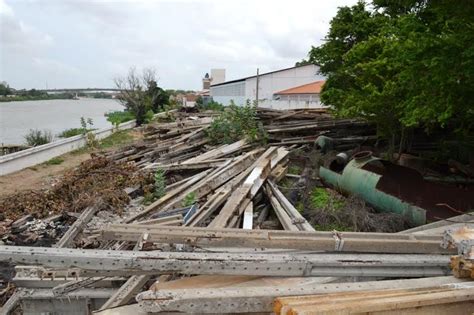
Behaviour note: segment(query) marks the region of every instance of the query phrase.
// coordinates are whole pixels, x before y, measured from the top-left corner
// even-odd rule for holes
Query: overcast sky
[[[159,78],[159,85],[167,88],[200,89],[202,76],[212,68],[225,68],[227,80],[253,75],[258,67],[264,72],[291,66],[296,62],[306,57],[311,45],[319,45],[327,32],[331,18],[335,15],[339,6],[355,4],[357,0],[281,0],[222,0],[184,1],[158,0],[152,1],[96,0],[0,0],[0,81],[7,81],[13,88],[41,88],[84,87],[113,87],[113,78],[125,74],[130,66],[155,68]]]

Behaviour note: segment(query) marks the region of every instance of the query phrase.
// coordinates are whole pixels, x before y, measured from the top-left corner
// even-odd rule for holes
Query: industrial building
[[[325,77],[319,74],[319,67],[311,64],[309,65],[297,66],[261,74],[258,77],[258,92],[259,106],[262,107],[280,109],[303,108],[313,108],[322,106],[319,98],[319,94],[324,83]],[[255,75],[239,79],[216,84],[213,82],[210,87],[210,95],[214,101],[227,105],[233,101],[236,105],[241,105],[245,104],[247,100],[255,101],[257,96],[257,76]]]

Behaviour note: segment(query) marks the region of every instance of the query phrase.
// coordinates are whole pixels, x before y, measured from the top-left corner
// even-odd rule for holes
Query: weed
[[[50,131],[46,130],[40,131],[42,130],[34,129],[30,129],[26,135],[24,137],[26,141],[26,143],[30,146],[37,146],[49,143],[52,141],[53,137]]]
[[[207,131],[207,134],[213,144],[220,144],[224,143],[228,144],[244,138],[251,142],[261,141],[266,143],[267,136],[261,124],[258,120],[257,115],[256,106],[250,105],[250,101],[244,106],[237,106],[232,102],[211,124]]]
[[[166,194],[166,184],[165,180],[164,171],[161,169],[157,169],[157,170],[154,175],[154,196],[157,200],[158,199],[162,197]]]
[[[43,163],[46,165],[58,165],[63,163],[64,161],[65,160],[59,157],[55,157]]]
[[[194,192],[190,192],[190,193],[186,195],[182,202],[182,206],[184,207],[188,207],[196,203],[196,193]]]
[[[154,194],[152,193],[146,193],[143,198],[142,203],[145,205],[150,205],[155,199]]]

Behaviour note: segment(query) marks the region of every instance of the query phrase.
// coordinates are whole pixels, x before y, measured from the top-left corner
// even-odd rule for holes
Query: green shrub
[[[53,137],[50,131],[46,130],[40,131],[42,130],[34,129],[30,129],[26,135],[24,137],[28,146],[37,146],[49,143],[52,141]]]
[[[135,117],[132,112],[126,111],[114,111],[112,112],[106,113],[105,116],[107,117],[107,121],[111,122],[113,126],[117,127],[119,124],[135,119]]]
[[[244,138],[251,142],[260,141],[266,142],[266,134],[261,123],[259,123],[256,110],[256,106],[250,105],[249,100],[245,106],[237,106],[232,102],[211,124],[207,130],[207,134],[213,144],[219,144],[224,143],[228,144]]]

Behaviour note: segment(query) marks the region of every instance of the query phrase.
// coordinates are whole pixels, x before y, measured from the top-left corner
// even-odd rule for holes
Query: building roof
[[[240,82],[245,80],[248,79],[256,77],[256,75],[252,75],[254,76],[250,76],[239,79],[228,81],[212,85],[211,86],[211,87],[215,87],[227,84]],[[286,68],[273,71],[265,73],[259,74],[259,76],[262,76],[271,74],[275,73],[292,69],[297,68],[313,65],[314,64],[305,64],[307,65],[302,65]]]
[[[303,94],[319,94],[325,82],[326,81],[317,81],[288,89],[287,89],[277,92],[273,93],[278,95],[282,95]]]

